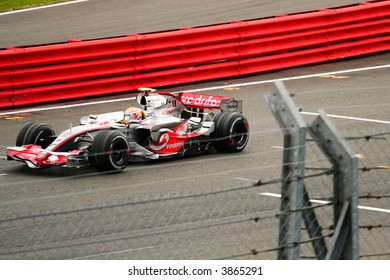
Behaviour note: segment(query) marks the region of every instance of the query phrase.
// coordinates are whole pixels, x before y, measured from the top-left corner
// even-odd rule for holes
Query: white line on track
[[[254,182],[259,182],[257,180],[249,179],[247,178],[235,177],[232,179],[239,180],[247,181]]]
[[[86,2],[90,0],[74,0],[76,1],[72,1],[60,3],[48,5],[35,7],[23,9],[0,13],[0,16],[12,14],[19,13],[28,12],[36,10],[49,8],[61,6],[72,4],[80,3],[81,2]]]
[[[377,208],[373,207],[363,206],[358,206],[359,209],[362,209],[372,211],[387,213],[390,213],[390,209]],[[280,198],[282,196],[279,194],[265,192],[263,193],[259,193],[260,195],[274,197]],[[326,204],[330,202],[331,201],[317,200],[311,199],[310,201],[314,203],[322,204]]]
[[[338,71],[321,73],[299,76],[276,79],[258,81],[221,86],[205,88],[188,90],[187,91],[195,92],[206,91],[228,88],[233,87],[241,87],[254,85],[261,84],[273,83],[277,81],[284,81],[304,79],[317,77],[327,75],[332,75],[357,72],[373,70],[379,69],[390,68],[390,63],[385,65],[381,65],[369,67],[342,70]],[[128,97],[130,98],[125,98],[92,102],[74,104],[58,106],[37,108],[28,109],[24,110],[12,111],[4,112],[0,113],[0,116],[27,113],[42,111],[61,109],[65,109],[75,107],[87,106],[92,105],[109,103],[125,101],[130,100],[134,100],[136,97]]]
[[[282,146],[278,146],[275,145],[271,146],[271,148],[278,149],[284,149],[284,147]]]
[[[110,255],[123,253],[127,252],[138,251],[147,249],[151,249],[155,247],[153,246],[149,246],[151,247],[146,247],[133,249],[117,251],[110,252],[106,253],[91,255],[79,257],[70,259],[71,260],[77,260],[89,258],[96,257],[105,256]]]
[[[352,117],[337,115],[327,114],[328,117],[337,118],[352,120],[362,121],[369,122],[381,123],[386,124],[390,124],[390,121],[385,121],[372,119],[360,118],[356,117]],[[319,115],[318,113],[306,112],[300,112],[301,114],[308,115],[313,115],[317,116]]]
[[[304,79],[317,77],[322,76],[330,75],[334,75],[346,73],[360,72],[363,71],[374,70],[379,69],[390,68],[390,64],[385,64],[387,65],[381,65],[361,68],[342,70],[338,71],[321,73],[305,75],[300,76],[290,77],[278,79],[274,79],[261,81],[257,81],[245,83],[234,84],[223,86],[212,87],[200,89],[188,90],[193,92],[200,91],[205,91],[234,87],[239,87],[255,85],[268,83],[272,83],[278,81],[286,81]]]
[[[0,174],[0,176],[6,176],[8,174],[4,173],[2,174]]]
[[[82,103],[77,104],[65,105],[55,106],[51,107],[37,108],[28,109],[24,110],[12,111],[1,113],[0,112],[0,116],[9,115],[19,114],[23,113],[27,113],[43,111],[52,110],[62,109],[66,109],[74,107],[78,107],[94,105],[111,103],[125,101],[131,100],[135,100],[137,98],[135,97],[127,97],[129,98],[125,98],[110,100],[99,101]]]

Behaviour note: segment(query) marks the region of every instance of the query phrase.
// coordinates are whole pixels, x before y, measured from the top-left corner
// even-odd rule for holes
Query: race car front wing
[[[14,160],[26,163],[30,168],[42,168],[50,166],[80,167],[88,164],[88,160],[86,156],[82,151],[76,150],[71,151],[66,153],[62,152],[55,152],[43,149],[37,145],[30,144],[19,147],[7,147],[7,160]]]

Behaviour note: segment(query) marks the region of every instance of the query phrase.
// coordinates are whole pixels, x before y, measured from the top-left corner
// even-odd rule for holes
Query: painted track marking
[[[360,206],[359,204],[358,208],[360,209],[372,211],[387,213],[390,213],[390,209],[376,208],[377,207]],[[259,193],[260,195],[274,197],[280,198],[282,196],[279,194],[265,192],[263,193]],[[321,204],[326,204],[331,202],[329,201],[320,200],[310,199],[310,200],[311,202]]]
[[[50,110],[65,109],[76,107],[80,107],[94,105],[95,105],[118,102],[131,100],[135,100],[137,98],[135,97],[127,97],[129,98],[124,98],[112,100],[108,100],[92,102],[81,103],[77,104],[65,105],[55,106],[51,107],[35,108],[23,110],[0,113],[0,116],[7,115],[11,115],[23,113],[28,113],[44,111]]]
[[[256,85],[260,84],[273,83],[277,81],[286,81],[303,79],[312,78],[329,75],[333,75],[345,73],[349,73],[365,71],[381,69],[388,68],[390,68],[390,64],[385,64],[387,65],[381,65],[361,68],[351,69],[342,70],[331,72],[313,74],[291,77],[290,77],[279,79],[275,79],[260,81],[249,82],[245,83],[233,84],[226,86],[219,86],[200,89],[188,90],[193,92],[202,91],[206,91],[226,88],[227,87],[240,87],[247,86]]]
[[[85,256],[69,259],[72,260],[77,260],[89,258],[96,257],[112,255],[117,254],[128,252],[137,251],[148,249],[151,249],[155,247],[153,246],[148,247],[138,248],[126,250],[116,251],[105,253],[98,254]]]
[[[386,124],[390,124],[390,121],[385,121],[372,119],[362,118],[354,117],[344,116],[338,115],[326,114],[328,117],[344,119],[353,120],[369,122],[372,122]],[[320,115],[318,113],[306,112],[300,112],[301,114],[308,115],[312,115],[316,116]]]
[[[273,83],[277,81],[284,81],[304,79],[317,77],[325,75],[333,75],[345,73],[350,73],[364,71],[375,70],[379,69],[390,68],[390,64],[385,64],[387,65],[383,65],[368,67],[342,70],[331,72],[323,73],[319,73],[307,75],[290,77],[280,79],[276,79],[257,81],[252,82],[229,85],[212,87],[206,88],[185,90],[187,91],[196,92],[203,91],[207,91],[228,88],[235,87],[235,88],[254,85],[261,84]],[[66,109],[68,108],[85,106],[109,103],[118,102],[130,100],[135,100],[137,97],[128,97],[119,99],[91,102],[74,104],[49,107],[35,108],[15,111],[11,111],[0,113],[0,116],[24,113],[28,113],[42,111],[60,109]]]

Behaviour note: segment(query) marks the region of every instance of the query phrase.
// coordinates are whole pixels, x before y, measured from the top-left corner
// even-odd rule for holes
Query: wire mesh
[[[146,182],[126,183],[105,189],[107,199],[103,199],[99,190],[61,194],[49,198],[19,199],[16,195],[13,200],[0,202],[0,259],[271,259],[277,259],[280,212],[280,202],[281,166],[267,164],[248,166],[245,162],[263,162],[270,158],[281,158],[283,150],[279,148],[268,151],[249,146],[249,152],[231,156],[215,155],[192,159],[189,164],[202,164],[206,161],[228,160],[234,158],[236,163],[231,169],[216,172],[206,170],[202,173]],[[384,125],[356,125],[342,124],[338,127],[359,158],[359,218],[360,237],[359,246],[361,259],[390,259],[390,214],[388,209],[389,201],[389,127]],[[315,214],[318,225],[302,221],[300,242],[288,246],[300,246],[301,259],[316,259],[328,246],[335,229],[333,218],[333,177],[331,165],[313,141],[306,142],[305,175],[303,179],[310,203],[302,199],[302,208],[295,210],[303,212],[310,210]],[[201,177],[207,177],[209,185],[168,190],[163,187],[175,181],[184,184]],[[252,131],[251,138],[262,138],[264,133],[280,140],[280,130],[266,131]],[[67,195],[85,196],[84,204],[71,204],[63,202]],[[327,246],[316,251],[314,243],[322,239]],[[58,178],[45,178],[39,183],[54,184]],[[247,173],[249,168],[257,171],[258,178],[251,178]],[[165,163],[173,167],[183,165],[183,160]],[[309,229],[319,229],[321,234],[317,236],[310,236]],[[158,167],[141,165],[129,168],[133,170]],[[2,194],[15,187],[2,184]],[[84,175],[76,175],[68,178],[69,182],[80,179]],[[149,188],[154,192],[142,191]]]
[[[342,126],[343,134],[359,159],[359,209],[360,259],[390,259],[390,212],[389,208],[390,202],[390,149],[390,129],[388,125],[372,124],[367,125],[351,126]]]

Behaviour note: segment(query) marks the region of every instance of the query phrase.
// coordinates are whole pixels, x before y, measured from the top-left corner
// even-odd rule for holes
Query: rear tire
[[[247,119],[241,114],[237,112],[222,112],[215,117],[215,130],[212,135],[214,139],[214,146],[217,151],[224,152],[234,153],[235,152],[241,152],[246,146],[248,142],[249,138],[249,125]]]
[[[16,146],[21,146],[29,144],[39,145],[44,149],[48,147],[52,143],[54,139],[55,133],[53,129],[50,125],[39,123],[29,122],[21,129],[17,136],[16,142]]]
[[[130,152],[130,148],[127,140],[123,134],[117,131],[107,130],[99,133],[95,138],[92,144],[91,149],[91,154],[90,158],[91,162],[95,168],[99,171],[120,171],[124,169],[127,165],[129,160]]]

